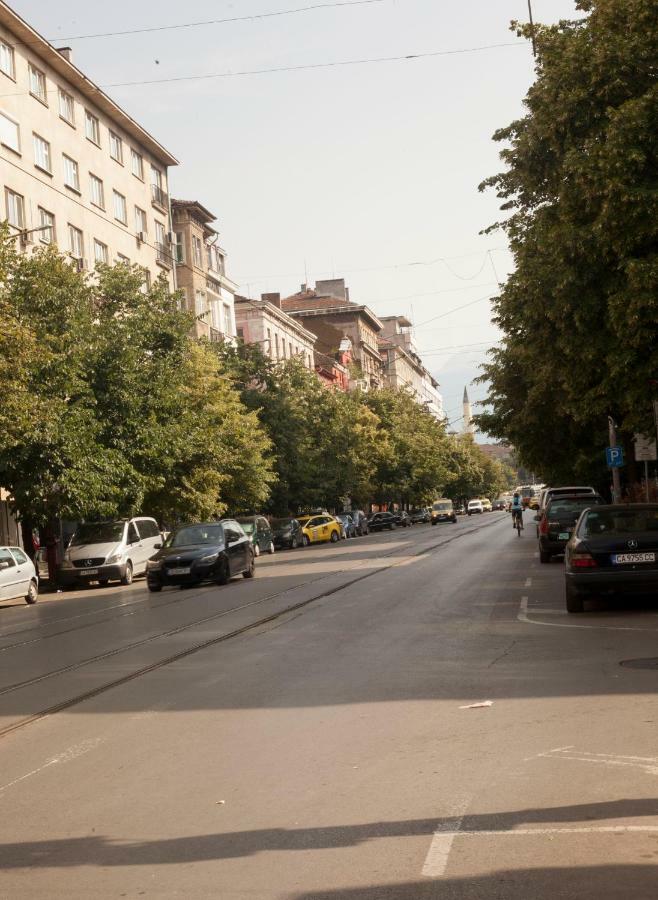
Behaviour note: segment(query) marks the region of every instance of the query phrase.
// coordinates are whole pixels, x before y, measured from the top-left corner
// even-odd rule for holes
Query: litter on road
[[[493,701],[484,701],[468,705],[460,706],[459,709],[470,709],[487,708],[493,706]]]

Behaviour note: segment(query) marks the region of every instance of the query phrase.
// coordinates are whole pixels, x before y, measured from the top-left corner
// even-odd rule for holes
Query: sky
[[[380,315],[402,314],[412,318],[417,348],[440,385],[451,426],[459,430],[464,385],[475,404],[486,395],[486,387],[473,384],[488,348],[500,338],[490,319],[490,298],[513,267],[504,233],[479,234],[500,216],[495,194],[478,192],[478,183],[501,168],[492,133],[523,114],[522,100],[534,77],[531,48],[510,31],[511,19],[528,20],[527,0],[377,0],[284,15],[174,29],[162,27],[320,6],[324,0],[120,0],[105,4],[76,0],[9,0],[13,8],[56,46],[71,45],[74,62],[181,161],[170,173],[170,191],[177,198],[198,200],[217,215],[221,244],[228,253],[227,273],[249,297],[276,290],[286,295],[319,278],[345,277],[353,301],[366,304]],[[511,45],[423,58],[244,75],[240,72],[496,46]],[[532,0],[535,21],[547,23],[578,16],[574,0]],[[222,77],[130,85],[124,84],[230,72]],[[159,31],[91,38],[83,35],[154,28]]]

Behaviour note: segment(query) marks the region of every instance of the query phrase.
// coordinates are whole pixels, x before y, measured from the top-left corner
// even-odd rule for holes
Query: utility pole
[[[614,505],[621,502],[621,494],[620,475],[618,467],[612,467],[613,492],[612,501]],[[617,446],[616,425],[612,417],[608,415],[609,435],[609,445],[613,448]]]
[[[536,59],[537,54],[536,51],[535,30],[531,0],[528,0],[528,4],[529,18],[531,29],[531,37],[532,43],[533,55]]]

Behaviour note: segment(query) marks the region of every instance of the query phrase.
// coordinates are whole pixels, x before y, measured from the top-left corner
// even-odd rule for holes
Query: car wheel
[[[217,575],[215,580],[218,585],[226,585],[229,580],[229,568],[227,560],[223,558],[220,563],[218,570]],[[253,557],[252,560],[253,563]]]
[[[583,595],[576,590],[573,586],[567,583],[566,586],[566,606],[568,613],[573,614],[582,613],[584,610],[584,600]]]
[[[31,580],[28,591],[25,597],[25,600],[28,605],[33,605],[37,602],[38,598],[38,586],[35,580]]]
[[[311,542],[309,537],[306,535],[304,535],[303,538],[303,546],[305,546],[305,547],[309,546]]]
[[[290,549],[292,550],[297,549],[298,545],[297,537],[293,537],[290,544]]]
[[[552,555],[548,551],[540,550],[539,556],[540,558],[540,563],[547,564],[551,562]]]
[[[155,584],[147,583],[147,585],[149,592],[161,592],[162,590],[162,585],[160,584]]]
[[[330,540],[332,543],[336,543],[341,539],[336,531],[332,531],[331,535]]]
[[[270,542],[270,543],[268,547],[268,553],[271,555],[275,553],[275,547],[273,542]]]
[[[254,555],[257,558],[260,554],[260,548],[258,544],[257,543],[253,545]]]
[[[247,579],[249,578],[253,578],[255,573],[255,560],[252,555],[249,565],[248,569],[243,572],[243,577]]]
[[[133,568],[132,564],[129,560],[126,564],[125,572],[121,579],[121,584],[127,586],[132,584],[133,580]]]

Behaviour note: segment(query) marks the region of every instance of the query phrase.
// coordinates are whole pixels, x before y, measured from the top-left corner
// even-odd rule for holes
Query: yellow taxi
[[[328,542],[336,543],[340,540],[341,532],[341,527],[339,522],[332,516],[328,514],[319,514],[310,516],[298,516],[297,518],[302,527],[303,541],[304,545],[308,545],[313,543]]]

